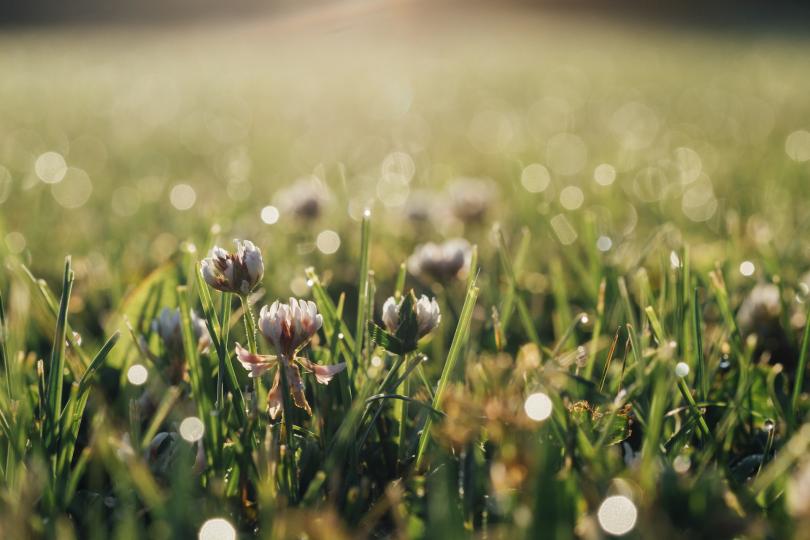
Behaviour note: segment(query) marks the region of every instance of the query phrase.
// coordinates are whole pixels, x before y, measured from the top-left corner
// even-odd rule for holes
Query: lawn
[[[806,538],[810,514],[810,426],[806,364],[810,339],[810,198],[810,59],[807,39],[769,29],[721,30],[513,8],[454,8],[403,2],[384,8],[326,9],[248,20],[145,26],[80,26],[7,29],[0,38],[0,528],[4,538],[313,538]]]

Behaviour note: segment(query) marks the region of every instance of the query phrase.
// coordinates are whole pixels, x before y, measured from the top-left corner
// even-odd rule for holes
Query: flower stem
[[[282,401],[283,409],[282,420],[285,437],[286,450],[285,455],[287,480],[286,483],[289,489],[288,496],[293,503],[297,490],[295,486],[295,462],[292,430],[293,426],[292,414],[293,406],[290,393],[289,382],[287,375],[287,364],[294,360],[284,355],[280,355],[278,367],[280,371]]]
[[[239,295],[243,309],[243,319],[245,327],[246,339],[247,337],[249,351],[253,354],[257,354],[256,335],[256,326],[253,314],[247,295]]]

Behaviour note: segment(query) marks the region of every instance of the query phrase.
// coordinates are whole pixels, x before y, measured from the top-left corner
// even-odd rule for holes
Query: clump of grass
[[[711,284],[711,296],[687,295],[685,286],[660,289],[642,272],[618,277],[597,266],[592,281],[600,284],[594,305],[579,306],[598,318],[592,326],[584,311],[563,326],[545,328],[518,285],[525,263],[513,265],[501,231],[493,254],[481,261],[474,247],[465,288],[441,287],[442,302],[415,299],[404,264],[395,275],[381,277],[395,292],[379,313],[372,294],[371,219],[363,218],[355,332],[344,317],[345,294],[324,283],[313,268],[305,272],[322,321],[318,333],[277,354],[302,355],[301,365],[334,380],[322,385],[279,367],[282,406],[277,417],[268,413],[268,390],[240,366],[232,343],[246,337],[255,362],[278,363],[254,337],[268,331],[252,317],[252,300],[244,293],[239,314],[232,315],[233,294],[211,291],[201,275],[175,288],[185,375],[178,381],[159,380],[165,392],[152,410],[129,382],[111,394],[108,385],[121,379],[107,361],[119,334],[114,334],[85,366],[78,339],[68,337],[70,300],[75,278],[68,258],[57,302],[43,281],[28,280],[56,328],[48,362],[10,352],[8,336],[16,335],[2,311],[3,393],[0,410],[5,498],[19,495],[17,530],[56,536],[65,530],[97,527],[129,536],[194,534],[204,516],[222,516],[233,530],[275,536],[280,530],[310,532],[312,517],[337,516],[345,530],[370,535],[541,534],[551,530],[558,537],[578,537],[585,526],[614,530],[600,518],[599,504],[611,494],[620,494],[634,510],[629,530],[712,531],[720,522],[736,535],[754,535],[764,524],[780,534],[792,531],[792,521],[773,518],[773,509],[784,505],[786,483],[807,442],[801,376],[794,374],[790,396],[780,366],[754,362],[735,324],[731,296],[720,270],[671,268],[661,281],[689,278]],[[499,269],[506,293],[496,322],[475,315],[481,300],[481,274]],[[154,342],[142,317],[132,332],[136,346],[130,351],[149,367],[149,380],[160,378],[165,353],[145,350]],[[199,347],[190,312],[199,303],[211,345]],[[96,493],[117,511],[110,517],[91,505],[85,513],[78,502]],[[41,465],[40,498],[25,499],[27,484]],[[202,505],[200,515],[176,514],[170,508],[196,500]],[[808,325],[801,337],[799,370],[807,364]],[[607,348],[600,339],[601,326],[619,328]],[[431,342],[447,332],[450,345],[438,355]],[[200,434],[183,431],[188,419],[199,419]],[[578,293],[565,287],[552,296],[561,302]],[[489,337],[498,332],[512,337],[506,342]],[[460,311],[438,309],[461,302]],[[715,306],[719,315],[703,319]],[[341,373],[335,364],[352,366]]]

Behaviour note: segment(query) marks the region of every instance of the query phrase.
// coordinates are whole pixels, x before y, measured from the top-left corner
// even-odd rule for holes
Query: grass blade
[[[460,315],[447,358],[444,365],[432,403],[434,409],[439,410],[442,398],[468,335],[474,307],[480,290],[476,286],[476,279],[472,278],[469,283],[463,307]],[[430,439],[430,429],[433,421],[428,417],[425,422],[418,444],[416,463],[416,468],[421,469]],[[475,275],[476,269],[471,266],[470,271]]]

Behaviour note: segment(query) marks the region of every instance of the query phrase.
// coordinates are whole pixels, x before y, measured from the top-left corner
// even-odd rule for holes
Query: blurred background
[[[694,245],[695,264],[709,266],[722,257],[757,252],[807,263],[810,253],[794,232],[810,228],[810,210],[794,195],[805,191],[810,172],[810,59],[801,3],[696,5],[679,3],[342,1],[278,2],[41,2],[5,3],[0,55],[0,254],[22,258],[38,275],[56,279],[65,253],[76,257],[78,295],[99,308],[112,306],[143,276],[184,249],[200,255],[214,242],[249,237],[270,254],[268,277],[276,295],[302,294],[303,270],[308,265],[347,271],[357,252],[357,220],[367,206],[375,213],[376,269],[389,276],[418,243],[461,235],[481,243],[495,220],[509,231],[532,228],[535,253],[575,255],[584,242],[618,265],[634,265],[653,236],[667,230],[675,246],[684,237]],[[547,285],[538,273],[529,288],[540,294]]]

